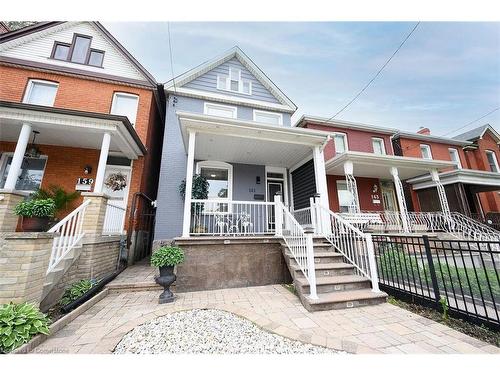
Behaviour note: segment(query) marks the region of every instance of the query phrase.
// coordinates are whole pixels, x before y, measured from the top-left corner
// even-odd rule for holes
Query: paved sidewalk
[[[374,306],[351,309],[309,313],[303,307],[297,297],[280,285],[184,293],[177,294],[177,299],[174,303],[161,305],[157,303],[159,290],[123,291],[112,291],[103,299],[35,349],[35,353],[110,353],[125,334],[135,327],[156,317],[182,310],[197,308],[214,308],[229,311],[255,322],[264,329],[292,339],[354,353],[500,353],[498,348],[387,303]]]

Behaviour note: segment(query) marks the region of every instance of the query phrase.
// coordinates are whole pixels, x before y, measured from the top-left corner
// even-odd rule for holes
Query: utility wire
[[[420,24],[420,21],[415,24],[415,25],[410,32],[405,38],[394,52],[378,71],[372,79],[363,87],[361,91],[356,94],[347,104],[331,117],[327,121],[327,122],[333,119],[341,113],[351,105],[375,80],[403,46]]]
[[[459,130],[463,129],[468,126],[482,119],[499,110],[500,110],[500,107],[497,107],[484,115],[466,124],[459,128],[453,130],[441,136],[445,136],[453,133]]]
[[[174,71],[173,66],[173,58],[172,47],[170,29],[170,22],[167,22],[168,37],[169,47],[170,61],[172,78],[174,90],[175,94],[177,94],[176,88]]]

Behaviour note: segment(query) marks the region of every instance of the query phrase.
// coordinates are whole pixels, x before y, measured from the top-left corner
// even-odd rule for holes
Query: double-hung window
[[[344,213],[349,212],[349,208],[355,205],[355,200],[353,194],[348,190],[347,186],[347,182],[344,180],[337,180],[336,184],[337,186],[337,192],[339,203],[339,210]]]
[[[133,94],[116,92],[114,95],[111,110],[111,114],[118,115],[126,116],[129,120],[132,125],[135,125],[138,107],[139,98],[138,95]]]
[[[25,103],[46,106],[53,106],[58,88],[58,83],[48,81],[38,80],[33,79],[28,81],[23,102]]]
[[[458,150],[454,148],[448,148],[449,152],[451,161],[455,163],[458,169],[462,168],[461,167],[461,164]]]
[[[335,150],[336,154],[340,154],[345,152],[348,151],[347,136],[346,134],[342,133],[335,133],[334,136],[334,142]]]
[[[223,105],[212,103],[205,103],[204,106],[204,114],[212,116],[222,117],[229,118],[237,118],[237,107]]]
[[[425,144],[421,144],[420,147],[422,158],[427,159],[432,159],[431,147],[429,145]]]
[[[232,165],[222,162],[208,161],[197,162],[197,173],[206,178],[208,185],[208,199],[218,201],[213,203],[204,203],[203,212],[227,212],[231,209],[228,204],[232,197]]]
[[[229,67],[228,75],[222,74],[217,75],[217,89],[221,90],[230,91],[243,94],[251,95],[252,91],[252,82],[247,79],[243,79],[241,70],[233,67]]]
[[[374,154],[385,155],[386,153],[384,140],[381,138],[372,138],[372,142],[373,150]]]
[[[21,167],[21,171],[16,181],[15,189],[21,191],[32,192],[40,188],[42,180],[47,159],[46,156],[42,156],[37,158],[24,157]],[[0,190],[4,187],[13,158],[13,153],[4,153],[0,159]]]
[[[490,150],[486,150],[487,162],[488,160],[489,167],[492,172],[500,172],[500,168],[498,162],[495,152]]]
[[[282,125],[283,123],[283,118],[282,114],[278,113],[264,111],[258,110],[253,110],[253,121],[261,123],[276,125]]]

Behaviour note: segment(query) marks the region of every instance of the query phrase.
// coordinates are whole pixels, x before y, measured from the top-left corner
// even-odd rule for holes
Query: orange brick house
[[[108,202],[114,215],[111,231],[123,233],[126,229],[134,195],[139,192],[154,200],[156,196],[164,121],[164,95],[155,80],[139,62],[98,22],[41,22],[21,29],[0,34],[0,190],[26,195],[38,189],[57,185],[68,191],[103,193],[109,196]],[[67,210],[58,213],[59,220],[82,202],[81,196]]]

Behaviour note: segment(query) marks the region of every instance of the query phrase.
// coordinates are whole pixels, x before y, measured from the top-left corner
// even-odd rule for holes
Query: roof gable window
[[[248,80],[242,79],[241,74],[241,70],[233,67],[229,67],[228,75],[217,75],[217,89],[222,90],[235,92],[243,94],[251,95],[252,91],[252,82]]]
[[[88,65],[98,67],[102,67],[104,58],[104,51],[91,48],[92,41],[92,37],[90,36],[79,34],[74,34],[73,37],[72,43],[67,43],[55,41],[51,56],[52,59],[60,60],[80,64]]]

